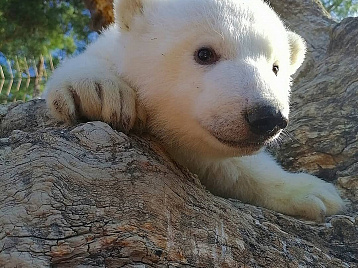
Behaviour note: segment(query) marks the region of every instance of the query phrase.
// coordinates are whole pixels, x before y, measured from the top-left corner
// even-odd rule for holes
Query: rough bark
[[[291,106],[290,124],[287,131],[288,135],[280,146],[277,156],[285,167],[292,170],[306,170],[329,181],[338,181],[338,185],[342,187],[351,202],[347,209],[354,211],[358,211],[358,194],[358,115],[357,110],[358,94],[357,64],[358,46],[358,18],[348,18],[339,23],[332,21],[323,9],[319,2],[307,0],[300,1],[290,0],[288,1],[270,1],[276,11],[284,17],[287,25],[305,38],[308,45],[308,54],[305,63],[294,82]]]
[[[171,161],[158,144],[150,137],[127,136],[112,129],[103,122],[92,122],[68,128],[53,123],[49,118],[43,100],[35,100],[28,103],[2,107],[0,150],[1,167],[0,200],[0,267],[48,267],[144,267],[169,267],[241,267],[342,267],[352,267],[357,260],[357,221],[352,217],[342,215],[329,218],[325,224],[308,223],[264,209],[216,197],[206,191],[194,176]]]
[[[265,209],[213,196],[202,187],[195,176],[173,162],[152,137],[127,135],[112,129],[102,122],[91,122],[71,127],[56,123],[48,116],[43,100],[0,106],[0,267],[217,267],[356,267],[358,260],[358,228],[357,205],[358,194],[357,159],[357,67],[358,19],[349,18],[338,24],[329,19],[316,2],[305,0],[270,1],[274,8],[284,17],[291,28],[304,36],[308,40],[309,53],[307,62],[297,77],[293,92],[290,139],[284,140],[277,155],[285,166],[293,170],[303,169],[317,174],[329,181],[337,182],[348,202],[345,214],[327,218],[324,224],[306,222]]]

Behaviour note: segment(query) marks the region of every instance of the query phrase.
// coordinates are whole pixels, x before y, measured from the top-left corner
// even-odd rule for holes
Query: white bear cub
[[[334,186],[311,175],[288,173],[278,166],[272,158],[261,149],[276,138],[288,123],[290,86],[290,77],[304,61],[305,44],[298,35],[286,29],[279,18],[270,7],[260,0],[115,0],[115,24],[108,29],[81,55],[69,60],[56,70],[48,84],[45,94],[48,106],[55,117],[72,124],[82,117],[91,120],[102,120],[125,132],[144,128],[159,139],[173,158],[199,176],[202,183],[214,194],[237,199],[288,214],[319,221],[326,215],[334,214],[341,209],[343,203]]]

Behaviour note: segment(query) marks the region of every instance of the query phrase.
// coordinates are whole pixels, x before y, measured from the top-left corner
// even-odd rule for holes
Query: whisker
[[[270,141],[267,145],[268,147],[277,149],[278,148],[283,144],[287,142],[290,143],[294,142],[298,142],[298,141],[293,134],[292,134],[286,130],[283,130],[279,136],[274,140]]]

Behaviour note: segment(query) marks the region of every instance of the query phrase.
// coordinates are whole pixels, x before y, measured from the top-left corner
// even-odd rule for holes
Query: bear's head
[[[296,34],[286,29],[280,19],[270,7],[260,0],[115,0],[116,23],[121,33],[119,48],[121,55],[121,71],[127,81],[138,89],[138,97],[147,110],[149,129],[167,145],[171,151],[195,152],[202,155],[215,157],[240,156],[254,153],[267,143],[275,139],[286,126],[288,121],[291,76],[303,62],[305,51],[304,41]]]

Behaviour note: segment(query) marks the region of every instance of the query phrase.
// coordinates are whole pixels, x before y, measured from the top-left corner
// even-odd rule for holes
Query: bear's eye
[[[219,57],[213,49],[209,47],[204,47],[202,48],[201,48],[195,52],[194,58],[197,63],[203,65],[208,65],[213,64],[218,61],[220,57]]]
[[[276,76],[277,76],[277,75],[279,71],[279,66],[275,64],[274,63],[272,70]]]

